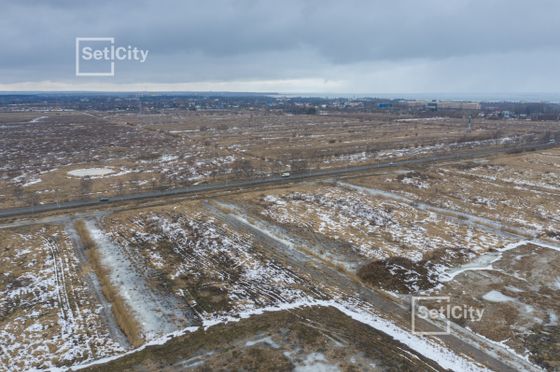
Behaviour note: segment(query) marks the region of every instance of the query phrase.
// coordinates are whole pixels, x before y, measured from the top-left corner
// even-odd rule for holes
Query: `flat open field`
[[[0,370],[75,366],[103,370],[248,369],[403,370],[534,370],[559,368],[558,325],[560,290],[560,190],[558,186],[560,149],[551,149],[406,167],[398,166],[347,176],[288,182],[280,186],[258,186],[171,199],[106,205],[102,210],[91,208],[0,222]],[[241,112],[184,112],[154,115],[61,113],[0,115],[1,155],[8,159],[1,171],[2,206],[25,205],[31,194],[35,203],[52,201],[60,192],[69,198],[93,198],[132,191],[277,173],[303,165],[311,169],[406,158],[518,142],[543,135],[550,124],[521,121],[475,121],[475,131],[466,134],[462,119],[416,119],[386,115],[297,116]],[[451,318],[451,336],[439,337],[414,334],[411,327],[411,296],[449,296],[449,304],[474,307],[483,311],[481,318]],[[440,323],[419,320],[419,330],[428,331]],[[30,133],[40,133],[46,142],[29,141]],[[23,159],[21,149],[33,146],[35,153]]]
[[[460,211],[481,217],[493,219],[501,222],[507,227],[523,229],[533,232],[544,238],[555,239],[560,228],[559,222],[560,204],[558,181],[560,175],[557,160],[560,156],[560,150],[552,149],[544,151],[515,155],[499,156],[489,159],[451,163],[442,163],[418,170],[411,169],[409,173],[390,176],[377,176],[361,178],[354,181],[357,185],[387,191],[414,201],[421,201],[440,208]]]
[[[131,114],[71,112],[0,113],[0,207],[26,206],[75,199],[96,199],[106,196],[169,188],[219,180],[258,177],[290,171],[296,173],[316,169],[374,163],[477,148],[484,148],[540,141],[554,131],[554,125],[549,123],[511,120],[503,121],[476,119],[472,132],[466,132],[466,119],[442,118],[411,119],[404,116],[392,114],[335,114],[327,116],[278,114],[244,111],[212,112],[173,111],[161,114]]]

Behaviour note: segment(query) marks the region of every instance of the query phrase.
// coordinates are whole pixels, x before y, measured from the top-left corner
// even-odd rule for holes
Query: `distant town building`
[[[437,111],[438,107],[437,101],[431,101],[433,102],[429,102],[426,106],[429,110],[433,111]]]
[[[438,100],[437,105],[438,110],[479,110],[482,108],[481,107],[480,103],[476,102],[452,101],[439,101]]]
[[[403,102],[402,102],[406,107],[411,108],[422,108],[426,107],[427,103],[427,101],[421,100],[408,100]]]
[[[378,109],[389,109],[393,107],[392,103],[391,103],[381,102],[383,103],[378,103],[377,106]]]

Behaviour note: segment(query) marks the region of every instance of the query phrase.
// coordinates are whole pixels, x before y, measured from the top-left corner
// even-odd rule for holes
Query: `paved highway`
[[[437,155],[411,159],[340,168],[316,170],[301,174],[294,174],[289,177],[274,176],[270,177],[247,180],[196,185],[185,187],[114,196],[99,199],[85,200],[74,200],[57,203],[42,204],[31,207],[12,208],[0,210],[0,218],[24,216],[41,212],[45,212],[92,206],[97,206],[129,201],[155,199],[169,196],[186,195],[204,192],[233,190],[268,185],[283,184],[323,177],[348,175],[354,173],[399,166],[416,165],[441,161],[482,157],[515,150],[520,151],[532,149],[544,149],[558,146],[552,143],[538,145],[530,144],[522,146],[481,149],[476,149],[471,151]]]

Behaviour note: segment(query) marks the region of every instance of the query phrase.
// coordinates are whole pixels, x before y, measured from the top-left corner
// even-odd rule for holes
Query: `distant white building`
[[[481,106],[479,102],[475,102],[453,101],[438,101],[437,106],[439,110],[481,110]]]

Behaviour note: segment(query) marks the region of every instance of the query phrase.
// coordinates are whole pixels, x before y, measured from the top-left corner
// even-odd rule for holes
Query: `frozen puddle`
[[[494,290],[492,290],[482,296],[483,299],[490,302],[500,303],[505,302],[512,302],[516,301],[516,299],[503,294],[501,292]]]
[[[280,347],[276,342],[274,342],[270,336],[266,336],[268,337],[262,337],[252,340],[247,341],[245,344],[246,347],[251,347],[255,345],[262,344],[266,344],[275,349],[281,348]]]
[[[85,169],[78,169],[67,172],[68,175],[76,177],[99,177],[111,174],[115,172],[113,169],[109,168],[89,168]]]
[[[445,282],[449,281],[453,279],[458,275],[462,273],[467,271],[488,270],[493,270],[492,264],[497,261],[501,258],[501,253],[497,252],[489,252],[478,257],[469,263],[459,267],[451,269],[447,272],[440,279],[440,281]]]
[[[119,289],[122,296],[143,328],[143,332],[147,340],[152,339],[177,330],[190,324],[185,313],[180,310],[174,300],[154,293],[146,283],[143,276],[137,273],[134,267],[122,249],[116,245],[96,226],[95,221],[86,221],[86,226],[100,253],[101,263],[110,270],[110,280]]]
[[[526,316],[531,317],[535,310],[533,306],[523,303],[516,298],[505,295],[499,291],[495,290],[491,290],[482,296],[483,300],[494,303],[513,303],[517,307],[518,311]],[[550,321],[553,323],[557,321],[556,313],[552,312],[553,313],[549,313],[550,317]]]
[[[518,248],[528,244],[532,244],[540,247],[558,251],[558,247],[555,245],[548,244],[538,240],[522,240],[510,244],[493,252],[488,252],[479,256],[470,262],[466,264],[449,270],[442,275],[439,280],[442,282],[448,282],[452,280],[461,273],[468,271],[488,271],[492,270],[501,271],[493,268],[493,264],[501,259],[504,252],[517,249]],[[560,277],[555,284],[560,290]]]

